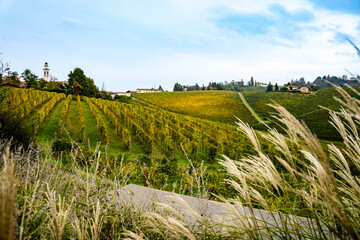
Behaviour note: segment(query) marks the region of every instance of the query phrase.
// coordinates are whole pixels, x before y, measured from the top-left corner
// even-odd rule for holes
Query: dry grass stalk
[[[91,226],[90,230],[91,232],[91,239],[95,240],[99,239],[100,235],[101,228],[102,222],[101,213],[101,209],[99,199],[96,203],[96,208],[93,208],[93,217]]]
[[[0,239],[15,239],[15,232],[16,224],[15,213],[16,205],[15,207],[16,201],[16,190],[15,167],[15,163],[14,159],[11,155],[10,150],[10,144],[6,149],[6,150],[2,157],[4,165],[2,172],[0,176]]]
[[[61,239],[64,232],[65,226],[67,222],[69,214],[71,207],[71,203],[67,208],[65,205],[65,198],[63,198],[54,191],[50,191],[49,185],[47,185],[47,193],[45,193],[48,200],[48,204],[50,212],[49,217],[52,227],[52,233],[54,237],[54,238],[59,240]]]
[[[81,216],[81,219],[77,218],[74,220],[73,227],[76,231],[76,233],[77,239],[81,240],[85,240],[90,239],[88,232],[88,224],[86,220],[85,221],[84,216]]]

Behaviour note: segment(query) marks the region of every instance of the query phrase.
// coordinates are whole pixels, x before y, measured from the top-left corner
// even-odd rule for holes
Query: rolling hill
[[[327,109],[336,110],[340,110],[340,103],[333,98],[341,96],[334,89],[329,88],[323,89],[311,94],[306,94],[282,92],[242,92],[247,102],[257,115],[268,123],[273,119],[274,110],[267,104],[277,103],[283,106],[297,118],[304,121],[309,127],[319,138],[327,140],[341,140],[339,135],[329,122],[330,118]],[[257,130],[266,130],[265,126],[259,123],[251,114],[245,106],[236,92],[220,91],[193,91],[191,92],[174,92],[158,93],[154,94],[150,93],[134,94],[135,97],[149,103],[170,111],[187,115],[235,125],[236,120],[235,116],[248,123]],[[276,127],[278,125],[270,123],[270,126]],[[352,93],[353,97],[357,94]]]

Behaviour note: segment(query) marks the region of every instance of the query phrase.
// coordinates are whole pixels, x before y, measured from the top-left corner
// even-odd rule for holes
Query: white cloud
[[[293,78],[305,77],[309,82],[319,75],[328,74],[341,75],[346,73],[345,68],[355,72],[360,68],[360,60],[351,45],[338,37],[347,35],[353,38],[355,43],[360,41],[360,16],[316,8],[309,0],[258,0],[254,1],[242,0],[194,0],[122,1],[104,0],[100,5],[94,1],[75,1],[65,0],[63,4],[48,2],[55,9],[61,8],[61,12],[52,13],[55,20],[47,22],[46,31],[38,31],[47,36],[34,38],[31,42],[28,35],[16,38],[19,34],[7,34],[10,29],[3,33],[7,36],[12,36],[11,41],[0,41],[6,50],[7,56],[18,56],[11,59],[19,69],[13,69],[20,72],[29,67],[36,69],[38,64],[40,73],[44,61],[48,60],[52,67],[52,73],[60,79],[66,79],[69,71],[76,67],[82,67],[86,74],[94,79],[99,86],[104,82],[109,90],[124,90],[160,85],[170,90],[175,82],[190,84],[237,79],[249,80],[252,75],[261,82],[285,83]],[[275,24],[269,27],[264,34],[252,34],[244,35],[218,26],[215,21],[226,14],[255,14],[276,17],[269,7],[275,4],[281,6],[291,15],[295,15],[301,11],[309,11],[314,17],[308,21],[296,24],[295,33],[289,37],[284,36],[284,30]],[[0,1],[0,6],[7,5],[9,10],[14,11],[13,0]],[[15,25],[12,21],[13,28],[20,33],[24,24]],[[287,22],[281,22],[280,26],[286,26]],[[30,11],[28,19],[32,20]],[[14,15],[13,11],[7,15]],[[43,30],[41,26],[36,27]]]

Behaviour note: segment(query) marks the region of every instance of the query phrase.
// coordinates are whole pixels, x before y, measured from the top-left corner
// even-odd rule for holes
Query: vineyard
[[[335,110],[339,110],[341,104],[333,98],[340,95],[333,89],[329,88],[320,90],[312,94],[303,94],[280,92],[243,92],[243,95],[248,103],[259,116],[273,127],[278,127],[270,123],[274,110],[267,105],[275,102],[283,106],[297,118],[304,121],[309,127],[319,138],[327,140],[341,140],[339,135],[329,122],[329,118],[328,109]],[[183,114],[231,124],[235,124],[236,120],[234,115],[256,129],[261,130],[266,130],[265,126],[257,122],[251,115],[235,92],[217,91],[203,91],[201,92],[185,92],[163,93],[151,94],[153,93],[135,94],[135,97],[154,105],[170,111]]]
[[[9,88],[2,88],[5,92],[1,110],[22,120],[25,126],[32,131],[33,139],[39,145],[52,145],[54,152],[76,148],[81,149],[82,153],[90,155],[97,150],[109,155],[111,159],[124,158],[129,166],[129,171],[135,171],[133,181],[139,184],[160,187],[167,183],[167,178],[175,182],[185,178],[187,192],[191,187],[191,179],[182,173],[186,172],[191,173],[192,163],[199,167],[204,163],[207,169],[204,173],[208,180],[208,188],[215,194],[231,195],[224,181],[225,175],[219,170],[218,159],[223,154],[234,159],[239,159],[249,154],[254,154],[254,149],[250,147],[252,143],[237,128],[234,124],[229,124],[177,113],[138,100],[127,103],[40,91]],[[332,134],[332,128],[325,124],[327,120],[326,110],[315,106],[319,104],[335,110],[340,107],[332,97],[336,95],[328,90],[311,95],[251,92],[243,93],[251,107],[265,120],[270,117],[272,110],[267,104],[274,100],[282,104],[295,114],[306,122],[314,123],[309,126],[320,136],[325,133]],[[193,115],[201,115],[209,118],[219,119],[222,114],[236,114],[239,118],[253,126],[260,126],[249,111],[239,99],[239,95],[235,92],[208,91],[195,93],[165,93],[136,95],[138,99],[150,99],[169,104],[173,101],[184,103],[189,102],[190,106],[198,107],[198,113],[192,110]],[[271,143],[267,142],[259,135],[260,148],[266,153],[275,155],[279,152]],[[215,110],[207,111],[211,104],[215,104]],[[324,119],[318,119],[320,113],[324,113]],[[189,165],[188,158],[194,161]]]
[[[148,107],[92,98],[52,93],[34,90],[27,90],[8,88],[6,92],[6,97],[3,103],[3,111],[10,111],[24,120],[34,133],[36,139],[42,142],[52,142],[59,139],[68,139],[69,137],[79,144],[87,147],[94,148],[98,142],[105,148],[111,152],[135,152],[169,157],[182,155],[181,147],[193,159],[205,159],[212,163],[218,154],[224,154],[236,158],[250,151],[247,147],[249,143],[239,131],[234,126],[170,112],[159,108],[148,106]],[[235,102],[234,97],[226,93],[222,102],[218,103],[226,106],[226,100]],[[212,103],[217,102],[217,96],[213,95]],[[210,105],[202,107],[210,109]],[[194,98],[193,104],[197,104]],[[208,94],[199,98],[209,96]],[[233,105],[228,111],[234,108]],[[244,112],[246,109],[239,110]]]
[[[192,91],[188,92],[166,92],[154,94],[148,93],[134,94],[134,97],[172,112],[184,114],[192,116],[225,123],[232,124],[236,122],[235,116],[239,117],[244,121],[250,123],[257,123],[256,119],[252,116],[245,106],[236,92],[224,91]]]

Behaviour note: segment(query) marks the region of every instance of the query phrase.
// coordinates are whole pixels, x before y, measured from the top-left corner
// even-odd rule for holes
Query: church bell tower
[[[45,62],[43,70],[44,70],[44,78],[43,76],[44,80],[49,81],[50,79],[49,70],[51,69],[48,68],[48,64],[49,63]]]

